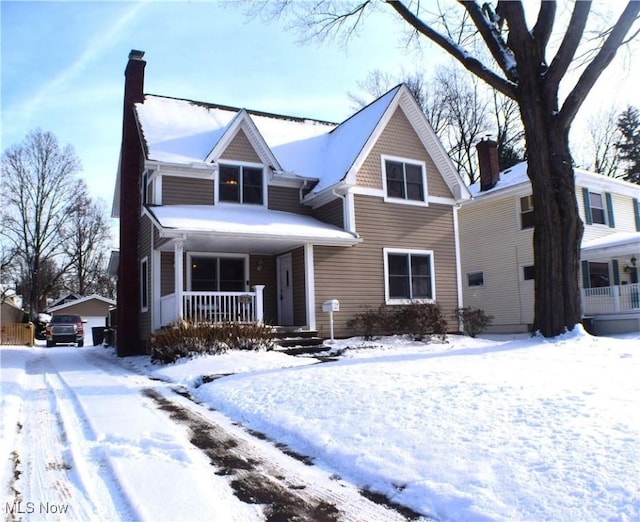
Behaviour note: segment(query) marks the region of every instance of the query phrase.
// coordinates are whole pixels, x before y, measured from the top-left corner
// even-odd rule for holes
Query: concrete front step
[[[279,327],[275,329],[274,340],[277,346],[275,350],[292,355],[303,354],[312,354],[322,352],[329,349],[323,345],[323,340],[318,334],[318,330],[308,330],[295,327]]]

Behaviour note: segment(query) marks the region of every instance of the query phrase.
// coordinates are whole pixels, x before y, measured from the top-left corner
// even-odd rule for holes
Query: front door
[[[282,326],[290,326],[294,324],[293,311],[293,296],[292,273],[292,259],[291,254],[285,254],[277,257],[278,273],[278,323]]]

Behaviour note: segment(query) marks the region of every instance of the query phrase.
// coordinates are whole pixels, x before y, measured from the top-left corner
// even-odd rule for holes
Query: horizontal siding
[[[221,162],[225,160],[240,161],[256,163],[262,163],[260,158],[251,144],[244,131],[240,129],[234,138],[221,154],[220,159]]]
[[[289,212],[298,214],[311,215],[311,208],[300,203],[298,189],[294,188],[274,186],[268,186],[268,208],[274,210]]]
[[[293,299],[294,325],[299,326],[303,326],[307,324],[306,313],[306,290],[305,271],[304,248],[299,248],[292,251],[292,271]]]
[[[151,329],[152,288],[151,277],[153,272],[152,267],[151,243],[152,231],[152,227],[150,219],[146,216],[140,217],[140,239],[138,251],[139,259],[141,261],[144,257],[148,257],[147,284],[147,292],[148,312],[140,312],[140,338],[146,342]],[[140,261],[137,269],[140,271]]]
[[[214,201],[214,187],[212,179],[204,179],[170,176],[163,176],[162,181],[162,205],[212,205]]]
[[[323,335],[328,335],[328,315],[321,310],[322,302],[337,298],[340,302],[340,311],[334,315],[334,328],[336,336],[351,335],[345,324],[366,306],[376,308],[385,302],[384,289],[383,248],[398,248],[434,250],[436,299],[442,306],[447,316],[457,307],[457,290],[455,248],[452,211],[451,207],[435,205],[425,208],[385,203],[378,198],[357,195],[355,199],[356,211],[359,220],[358,231],[364,241],[353,247],[345,248],[314,246],[314,262],[316,281],[316,312],[317,324]]]
[[[611,193],[614,213],[614,221],[615,227],[612,228],[607,225],[597,224],[587,225],[583,198],[582,193],[582,187],[577,187],[576,192],[578,195],[577,199],[580,216],[585,223],[585,229],[583,237],[583,241],[587,241],[603,237],[618,232],[636,232],[634,211],[633,206],[633,198],[619,194]],[[594,189],[593,192],[603,194],[604,201],[604,191]],[[640,196],[640,187],[639,189],[639,198]]]
[[[174,259],[174,252],[160,252],[161,265],[160,272],[161,280],[160,282],[161,296],[165,296],[175,292]]]
[[[521,266],[533,264],[533,229],[521,230],[519,219],[519,196],[513,196],[500,200],[495,200],[485,205],[463,205],[459,212],[459,219],[463,296],[464,305],[477,307],[494,316],[494,325],[499,326],[513,325],[516,330],[526,329],[533,321],[533,295],[534,285],[532,281],[521,281]],[[467,272],[484,271],[484,287],[469,287],[467,283]]]
[[[344,215],[342,199],[337,199],[313,210],[313,216],[323,222],[342,228],[344,227]]]
[[[264,318],[265,324],[277,324],[277,310],[276,269],[276,260],[275,256],[267,255],[252,255],[250,258],[250,275],[249,273],[250,288],[255,285],[265,285],[263,292]],[[259,261],[262,262],[261,271],[257,270]]]
[[[424,147],[418,136],[400,107],[398,107],[369,154],[356,176],[356,182],[358,186],[378,189],[382,189],[382,178],[381,155],[389,155],[426,162],[427,188],[429,196],[447,197],[451,198],[452,194],[436,167],[431,157]]]

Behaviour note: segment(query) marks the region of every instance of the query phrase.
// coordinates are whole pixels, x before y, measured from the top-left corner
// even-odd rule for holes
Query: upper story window
[[[426,204],[426,179],[424,163],[407,161],[395,158],[383,157],[383,181],[385,193],[385,199],[390,200],[402,200],[407,203],[416,204]]]
[[[413,300],[434,299],[433,258],[433,253],[429,251],[384,249],[385,287],[387,304],[398,304]]]
[[[585,220],[588,225],[595,224],[600,224],[607,225],[612,228],[615,227],[613,207],[613,203],[611,194],[607,192],[603,193],[593,192],[586,188],[583,188],[583,200],[585,215]]]
[[[224,202],[231,202],[262,205],[264,200],[263,173],[263,169],[261,168],[238,165],[220,165],[219,172],[219,201]]]
[[[523,229],[531,228],[534,227],[534,212],[533,197],[534,196],[531,195],[520,198],[520,205],[521,227]]]

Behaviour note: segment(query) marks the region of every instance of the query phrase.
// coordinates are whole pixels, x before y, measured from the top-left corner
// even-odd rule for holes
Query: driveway
[[[244,429],[219,413],[192,402],[185,392],[132,371],[101,347],[74,348],[4,347],[0,351],[2,374],[0,441],[2,492],[0,504],[5,520],[134,520],[291,521],[351,521],[406,520],[413,517],[409,511],[402,514],[362,496],[359,490],[336,475]]]

